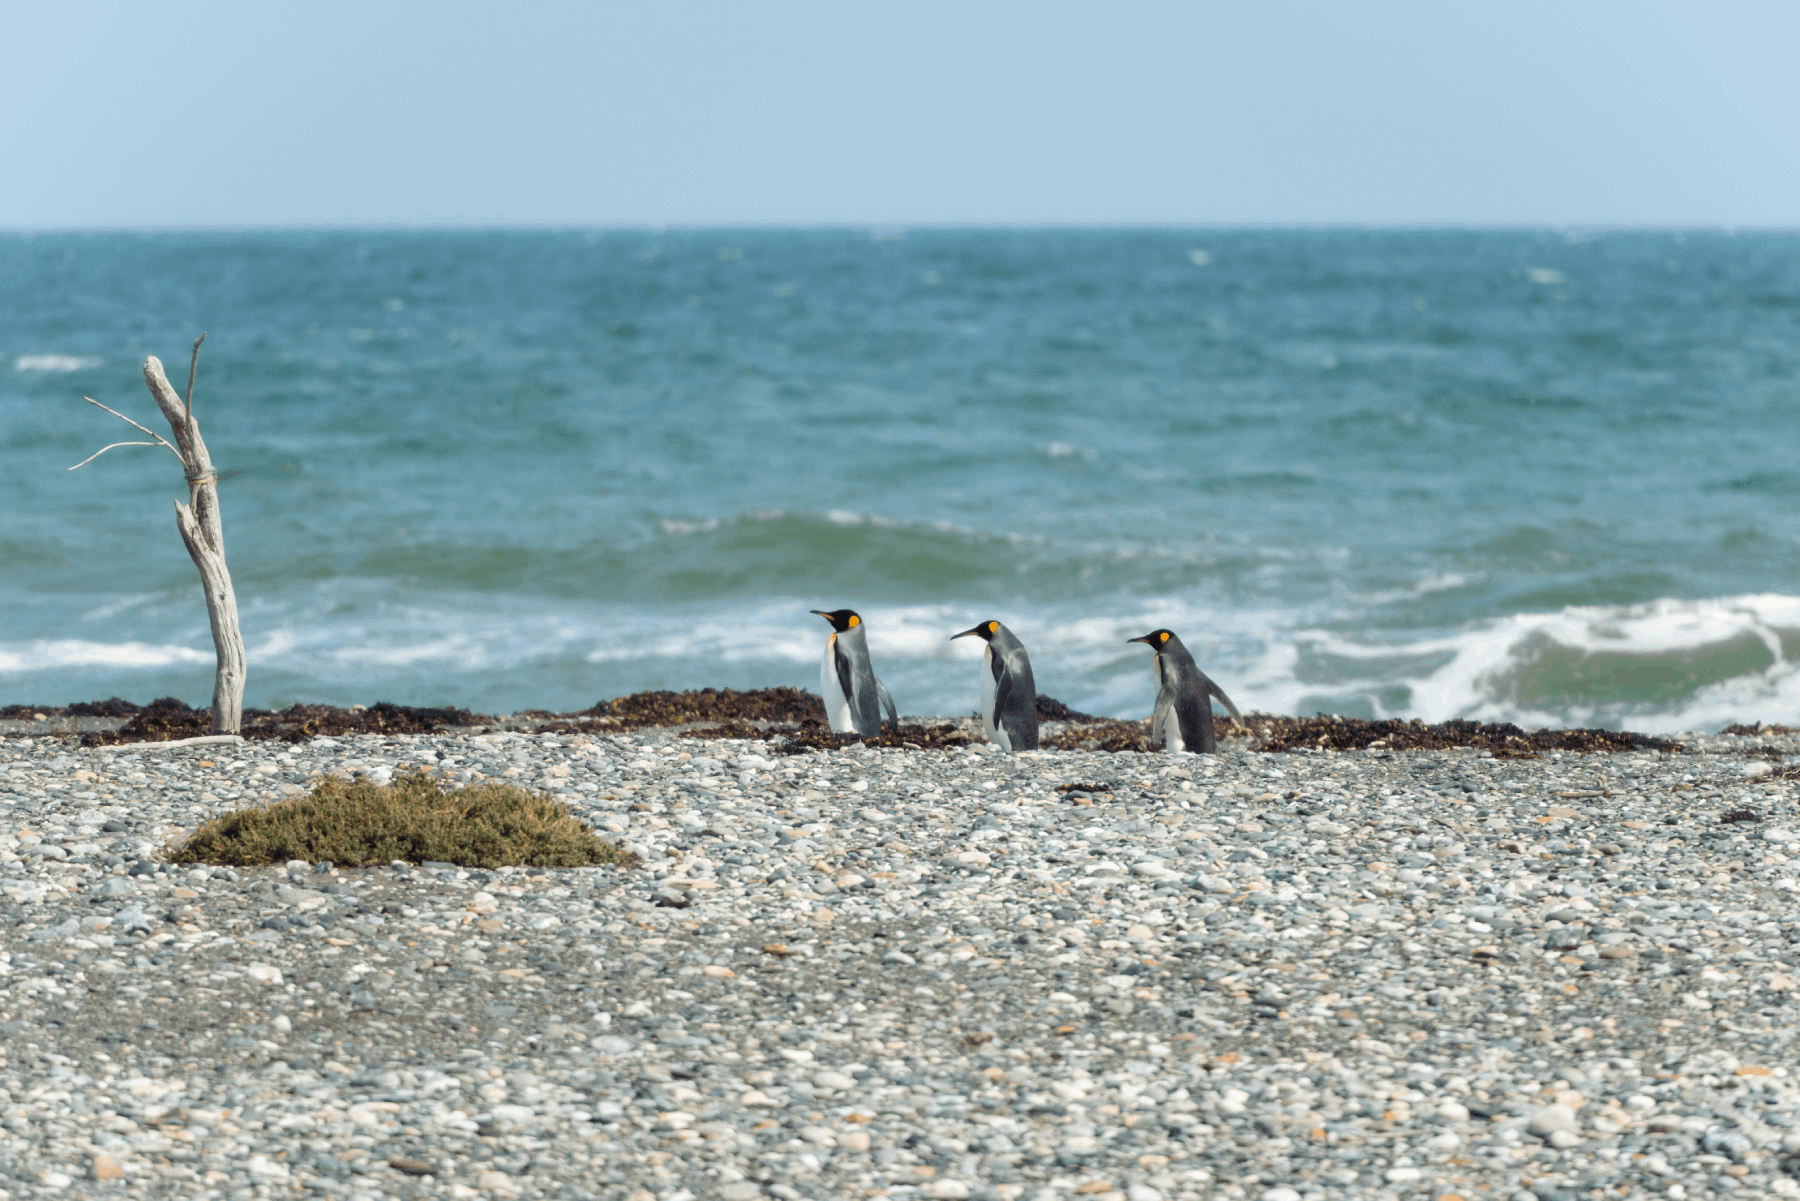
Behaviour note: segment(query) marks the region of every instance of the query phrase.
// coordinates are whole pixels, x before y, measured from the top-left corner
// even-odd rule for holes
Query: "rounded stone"
[[[1578,1126],[1575,1111],[1565,1104],[1552,1104],[1533,1110],[1528,1121],[1528,1128],[1532,1133],[1546,1136],[1558,1131],[1572,1131]]]

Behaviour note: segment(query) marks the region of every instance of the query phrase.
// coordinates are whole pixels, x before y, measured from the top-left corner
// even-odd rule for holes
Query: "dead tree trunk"
[[[225,557],[216,475],[193,412],[192,401],[198,353],[204,334],[195,342],[185,403],[166,378],[162,363],[153,355],[144,360],[143,374],[148,388],[171,427],[175,440],[174,445],[127,417],[107,409],[156,439],[153,443],[119,443],[113,445],[165,445],[181,459],[189,491],[189,504],[175,503],[177,529],[201,577],[217,659],[210,728],[215,735],[240,733],[247,658],[240,630],[235,596]]]

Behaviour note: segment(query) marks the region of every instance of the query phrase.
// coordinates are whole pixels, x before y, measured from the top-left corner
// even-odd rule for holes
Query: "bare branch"
[[[181,456],[178,450],[171,444],[149,429],[132,419],[91,398],[84,396],[84,399],[132,425],[156,440],[152,443],[130,443],[135,444],[151,445],[160,444],[171,450],[179,460]],[[113,445],[125,445],[129,443],[121,443]]]
[[[84,466],[109,450],[121,446],[156,446],[157,442],[130,441],[110,444],[67,470],[72,471]]]
[[[191,410],[197,370],[197,360],[200,347],[207,337],[208,332],[204,331],[193,343],[189,378],[185,401],[187,406]]]
[[[190,442],[196,437],[192,404],[197,371],[197,363],[200,346],[207,338],[207,331],[203,331],[193,344],[189,378],[185,400],[188,432]]]

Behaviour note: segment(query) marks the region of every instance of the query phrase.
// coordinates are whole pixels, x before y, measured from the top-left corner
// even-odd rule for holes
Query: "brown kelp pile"
[[[699,722],[725,722],[797,724],[826,721],[822,699],[804,690],[785,686],[759,690],[705,689],[681,692],[659,691],[637,693],[610,701],[602,701],[579,715],[630,729],[691,724]]]
[[[895,748],[954,750],[981,739],[970,721],[906,724],[868,740],[828,731],[821,698],[802,689],[785,686],[758,690],[708,689],[633,693],[571,714],[532,709],[499,717],[451,707],[415,707],[382,702],[369,706],[294,705],[280,711],[245,709],[242,733],[246,739],[296,742],[322,735],[395,735],[502,728],[542,732],[601,733],[681,726],[683,738],[769,740],[781,754],[836,749],[860,743]],[[1260,752],[1477,749],[1501,757],[1527,758],[1554,751],[1584,754],[1680,750],[1679,742],[1626,731],[1590,729],[1528,731],[1508,723],[1372,720],[1321,714],[1305,718],[1252,713],[1241,721],[1215,716],[1220,741]],[[120,729],[85,733],[80,740],[90,746],[181,739],[210,733],[210,712],[166,697],[142,707],[116,697],[59,707],[16,705],[0,707],[0,720],[44,721],[78,717],[128,719]],[[1150,753],[1162,748],[1150,738],[1149,722],[1100,717],[1074,710],[1053,697],[1037,697],[1045,749]],[[1749,736],[1786,734],[1786,726],[1731,726],[1724,732]],[[1744,753],[1779,757],[1778,749],[1752,747]]]
[[[295,705],[280,711],[244,709],[241,733],[247,740],[277,740],[297,743],[318,736],[427,734],[454,727],[488,725],[497,719],[455,708],[422,708],[379,702],[372,706],[343,708],[321,705]],[[175,698],[161,698],[142,708],[119,730],[86,733],[80,738],[83,746],[96,746],[183,739],[208,735],[211,731],[211,715],[208,709],[196,709]]]
[[[1370,720],[1323,715],[1307,718],[1277,718],[1256,714],[1246,719],[1258,740],[1255,750],[1273,752],[1310,748],[1335,751],[1374,749],[1401,750],[1434,750],[1466,748],[1489,751],[1497,757],[1532,757],[1551,751],[1582,753],[1620,753],[1640,750],[1679,751],[1680,743],[1632,732],[1592,729],[1526,731],[1510,723],[1479,723],[1463,719],[1431,725],[1418,720]]]

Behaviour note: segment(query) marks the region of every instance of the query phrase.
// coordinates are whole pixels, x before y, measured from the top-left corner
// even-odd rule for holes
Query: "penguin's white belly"
[[[1167,753],[1183,753],[1186,748],[1181,734],[1179,716],[1176,709],[1174,691],[1165,684],[1162,657],[1159,653],[1152,661],[1152,673],[1157,689],[1157,697],[1151,732],[1152,740],[1163,739]]]
[[[821,691],[830,729],[835,733],[855,733],[855,729],[849,698],[845,696],[839,679],[835,658],[836,635],[832,634],[827,641],[822,664]]]
[[[1164,728],[1163,732],[1166,752],[1174,754],[1184,753],[1186,749],[1184,740],[1181,734],[1179,717],[1171,703],[1167,716],[1164,720]]]
[[[984,645],[983,664],[981,670],[980,705],[985,735],[990,742],[999,744],[1003,736],[996,728],[996,700],[997,686],[993,671],[993,651],[991,646]]]

